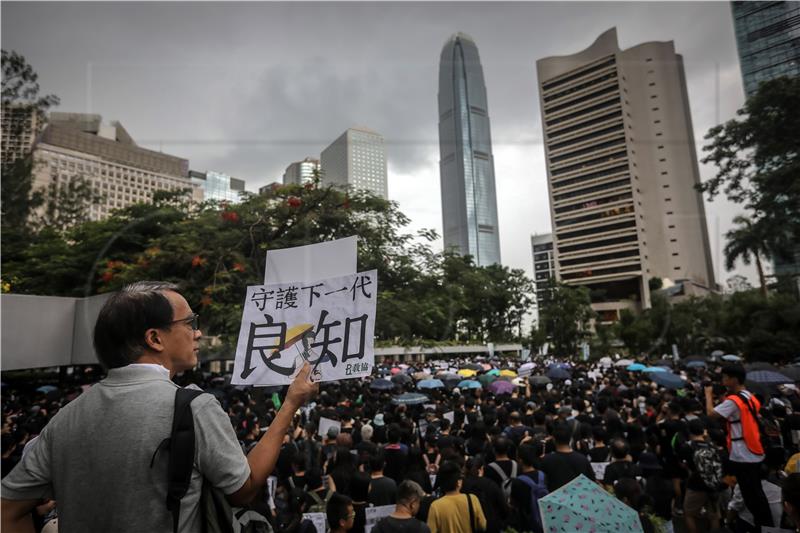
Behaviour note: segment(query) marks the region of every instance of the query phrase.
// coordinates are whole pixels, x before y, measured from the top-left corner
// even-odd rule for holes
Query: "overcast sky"
[[[381,133],[387,142],[390,196],[413,221],[408,231],[431,227],[441,233],[437,106],[438,61],[442,46],[451,34],[460,30],[472,36],[478,47],[486,81],[495,161],[502,263],[532,273],[530,235],[550,231],[546,178],[535,64],[542,57],[575,53],[589,46],[601,32],[616,26],[622,49],[648,41],[674,41],[677,52],[683,55],[698,153],[706,131],[720,121],[730,119],[744,101],[729,2],[411,3],[140,3],[2,2],[2,47],[22,53],[40,75],[41,90],[61,97],[60,111],[99,113],[107,120],[119,120],[140,145],[189,159],[191,169],[221,171],[246,180],[248,191],[279,179],[288,163],[316,155],[349,126],[364,125]],[[723,234],[741,208],[719,200],[706,204],[715,270],[720,283],[730,276],[722,263]],[[713,168],[700,168],[704,179],[713,175]],[[753,279],[752,269],[738,270]]]

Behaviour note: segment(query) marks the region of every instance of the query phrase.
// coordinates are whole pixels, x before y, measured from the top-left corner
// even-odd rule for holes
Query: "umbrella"
[[[459,370],[458,370],[457,374],[464,377],[472,377],[476,375],[477,373],[476,371],[471,369],[464,368]]]
[[[464,364],[462,368],[472,370],[479,371],[484,370],[483,366],[481,364],[473,363]]]
[[[570,369],[571,367],[572,366],[568,363],[564,362],[554,362],[556,363],[552,363],[547,367],[549,368],[558,367],[556,368]]]
[[[686,365],[687,368],[702,368],[707,366],[706,362],[705,361],[697,360],[691,360],[693,361],[689,361]]]
[[[457,386],[461,389],[478,389],[483,387],[480,382],[473,380],[464,380],[459,382]]]
[[[525,373],[529,374],[534,370],[535,366],[533,363],[527,362],[529,363],[525,363],[518,368],[518,374],[525,374]]]
[[[419,393],[405,393],[398,396],[392,397],[392,403],[396,405],[420,405],[428,402],[429,400],[427,396],[423,394]]]
[[[626,367],[627,372],[628,371],[642,371],[648,368],[644,365],[640,363],[634,363]]]
[[[619,367],[626,367],[634,363],[635,362],[629,359],[621,359],[614,364],[614,366]]]
[[[545,375],[552,380],[565,380],[570,378],[571,374],[566,370],[562,368],[554,367],[546,371]]]
[[[402,372],[402,369],[398,367],[395,367],[390,370],[390,373],[393,375],[399,374],[398,373]]]
[[[655,367],[647,367],[642,370],[643,372],[648,373],[656,373],[665,372],[669,371],[666,368],[654,366]]]
[[[531,376],[528,378],[531,385],[536,386],[543,386],[552,382],[547,376],[538,375],[536,376]]]
[[[800,367],[794,366],[783,367],[780,371],[780,373],[796,381],[800,381]]]
[[[499,376],[501,372],[497,369],[492,369],[487,372],[486,371],[486,375],[497,376]]]
[[[412,377],[404,373],[400,373],[395,375],[390,378],[392,382],[400,385],[404,385],[413,382]]]
[[[706,361],[707,357],[700,355],[692,355],[685,358],[685,361],[689,362],[694,361]]]
[[[514,378],[511,383],[516,386],[523,387],[527,386],[526,385],[526,381],[525,377],[520,377]]]
[[[486,386],[498,379],[497,378],[497,376],[490,374],[484,374],[479,376],[478,375],[477,379],[482,385]]]
[[[417,389],[431,389],[444,388],[444,384],[441,380],[437,379],[427,379],[417,382]]]
[[[489,385],[488,390],[496,395],[506,394],[510,394],[514,390],[515,386],[511,383],[504,381],[497,381]]]
[[[422,371],[418,372],[417,372],[412,375],[415,380],[424,380],[429,379],[433,376],[427,372]]]
[[[766,370],[749,371],[746,376],[747,380],[757,383],[768,384],[786,384],[793,383],[794,380],[778,372]]]
[[[684,388],[687,384],[685,380],[679,376],[670,372],[651,373],[649,376],[652,381],[665,388],[674,389]]]
[[[544,531],[568,531],[572,532],[583,531],[589,532],[642,533],[642,528],[640,519],[636,511],[606,491],[583,475],[579,476],[557,490],[538,500],[539,507]]]
[[[50,392],[58,390],[58,388],[52,385],[44,385],[37,388],[36,391],[39,392],[46,394]]]
[[[482,363],[481,366],[484,371],[487,371],[492,369],[492,365],[487,363]]]
[[[382,391],[391,390],[394,388],[394,383],[388,380],[384,379],[378,379],[371,382],[369,387],[373,390],[384,390]]]
[[[721,359],[725,361],[733,362],[737,362],[742,360],[742,358],[736,355],[732,354],[728,354],[721,356]]]
[[[665,359],[660,359],[651,364],[653,366],[670,368],[674,365],[673,361]]]
[[[724,354],[725,353],[721,350],[715,350],[711,352],[711,357],[722,357]]]
[[[599,361],[600,365],[601,365],[605,367],[609,367],[613,366],[613,361],[611,357],[605,356],[606,357],[602,357]]]
[[[513,378],[517,377],[517,373],[515,371],[507,369],[505,369],[500,372],[500,376],[509,377]]]
[[[775,366],[769,363],[763,362],[756,362],[751,364],[746,365],[745,367],[748,372],[755,371],[759,371],[761,370],[773,372],[779,372],[779,369]]]

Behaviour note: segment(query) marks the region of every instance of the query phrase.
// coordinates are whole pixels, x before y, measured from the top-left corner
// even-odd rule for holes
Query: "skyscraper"
[[[617,319],[622,308],[642,309],[650,306],[649,280],[660,277],[666,286],[683,281],[712,291],[715,287],[702,197],[694,187],[700,181],[682,59],[674,50],[674,42],[649,42],[624,50],[619,49],[615,28],[603,33],[589,48],[572,55],[537,60],[557,275],[565,283],[585,285],[592,291],[593,306],[604,322]]]
[[[283,185],[296,184],[304,184],[313,180],[315,171],[319,170],[320,166],[319,160],[309,157],[307,157],[301,161],[294,162],[288,165],[283,175]]]
[[[37,137],[41,129],[41,123],[39,115],[34,107],[29,105],[16,105],[8,103],[3,103],[0,112],[0,124],[2,124],[2,134],[0,138],[0,156],[4,166],[24,157],[31,152]]]
[[[202,188],[204,193],[204,200],[212,200],[225,201],[235,203],[241,202],[241,193],[245,193],[245,181],[226,174],[213,171],[202,172],[190,170],[189,176],[193,184]]]
[[[322,184],[328,183],[349,186],[353,188],[367,190],[384,199],[388,199],[387,170],[387,160],[384,139],[380,134],[366,128],[354,127],[347,130],[331,144],[322,151],[320,158],[320,165],[322,173]]]
[[[760,83],[781,76],[800,76],[800,1],[771,1],[755,2],[736,1],[731,4],[741,71],[746,95],[748,97],[755,93]]]
[[[491,136],[485,83],[477,48],[473,40],[463,33],[456,33],[444,44],[440,59],[438,105],[439,113],[440,170],[444,247],[465,255],[471,255],[477,265],[483,266],[500,263],[499,233]]]
[[[531,240],[533,259],[536,300],[536,304],[539,312],[545,307],[550,296],[550,289],[551,279],[556,277],[555,270],[555,261],[553,247],[553,237],[551,233],[537,235],[532,235]]]

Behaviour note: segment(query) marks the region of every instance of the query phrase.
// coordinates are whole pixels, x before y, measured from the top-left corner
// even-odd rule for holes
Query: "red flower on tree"
[[[221,214],[222,219],[228,222],[235,223],[237,223],[240,219],[240,218],[237,212],[233,211],[223,211]]]
[[[101,278],[104,283],[108,283],[113,279],[114,275],[112,271],[111,270],[107,270],[102,274]]]
[[[200,303],[202,307],[206,307],[210,305],[211,305],[212,301],[211,297],[207,295],[206,295],[201,298]]]
[[[300,207],[302,203],[301,199],[295,196],[291,196],[287,199],[287,203],[291,208],[296,208]]]
[[[206,263],[206,259],[202,258],[202,257],[198,255],[193,257],[191,263],[193,268],[201,266],[205,264]]]
[[[245,266],[242,264],[237,262],[233,264],[233,270],[237,271],[238,272],[244,272],[245,270]]]

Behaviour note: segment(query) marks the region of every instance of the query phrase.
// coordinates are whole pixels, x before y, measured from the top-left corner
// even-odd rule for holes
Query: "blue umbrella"
[[[384,379],[376,379],[371,383],[369,387],[373,390],[381,390],[386,391],[394,389],[395,384],[388,380]]]
[[[437,379],[426,379],[418,382],[417,387],[419,389],[431,389],[444,388],[445,386],[441,380]]]
[[[742,358],[736,355],[732,354],[726,354],[721,357],[721,359],[726,361],[733,362],[737,362],[742,360]]]
[[[428,402],[429,400],[427,396],[423,394],[417,393],[406,393],[392,398],[392,403],[396,405],[420,405]]]
[[[52,385],[44,385],[37,388],[36,391],[39,392],[46,394],[53,391],[57,390],[57,387],[56,387]]]
[[[694,360],[695,361],[691,361],[686,364],[687,368],[697,368],[706,367],[707,365],[704,361]]]
[[[684,388],[687,384],[685,380],[679,376],[670,372],[656,372],[649,376],[651,380],[661,386],[672,389]]]
[[[545,373],[546,377],[550,378],[552,380],[565,380],[571,378],[570,372],[563,368],[559,367],[550,367]]]
[[[766,370],[750,371],[746,375],[746,379],[755,383],[770,384],[789,384],[794,382],[794,380],[780,373]]]
[[[464,380],[457,384],[458,388],[463,389],[465,388],[470,389],[475,389],[482,388],[482,386],[480,382],[473,380]]]
[[[646,365],[639,363],[634,363],[625,368],[628,371],[643,371],[647,368]]]
[[[665,372],[669,371],[667,369],[662,367],[655,366],[653,367],[647,367],[642,370],[643,372],[648,373],[658,373]]]

